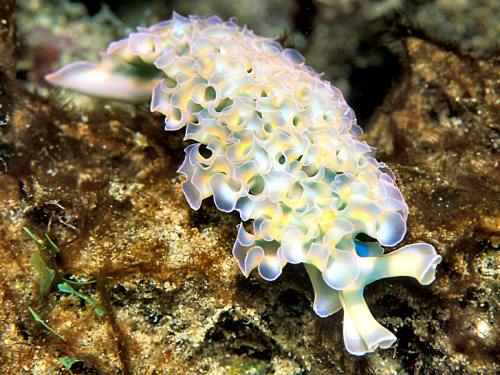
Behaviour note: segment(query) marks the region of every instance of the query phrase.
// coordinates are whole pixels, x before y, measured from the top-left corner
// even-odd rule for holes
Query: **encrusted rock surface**
[[[312,289],[301,266],[287,266],[279,280],[270,283],[253,276],[245,280],[230,253],[239,217],[220,212],[209,201],[197,212],[190,209],[180,190],[181,179],[175,172],[183,158],[183,132],[165,133],[161,116],[151,115],[147,106],[127,106],[77,98],[65,105],[71,94],[52,95],[39,79],[58,64],[63,49],[76,48],[83,38],[64,44],[48,23],[37,25],[38,34],[54,36],[38,42],[29,39],[29,30],[20,26],[15,37],[15,19],[30,19],[57,2],[39,2],[41,9],[21,7],[15,15],[13,1],[0,6],[1,30],[0,107],[0,267],[3,278],[0,290],[0,372],[18,374],[69,373],[57,358],[79,359],[70,369],[73,374],[166,374],[170,373],[295,374],[363,373],[370,374],[493,374],[500,365],[499,257],[500,215],[499,167],[500,82],[498,57],[474,56],[416,29],[400,29],[394,36],[401,52],[401,77],[372,118],[364,139],[379,150],[376,156],[394,169],[410,210],[406,242],[424,241],[432,243],[444,258],[433,284],[423,287],[409,279],[383,280],[367,288],[367,302],[377,318],[400,337],[395,350],[378,351],[360,358],[348,355],[342,343],[340,314],[323,320],[312,312]],[[101,318],[78,297],[53,290],[45,300],[38,297],[39,275],[28,261],[37,248],[22,230],[25,225],[40,239],[46,231],[60,249],[56,264],[65,276],[80,280],[98,279],[95,285],[82,287],[80,291],[100,301],[107,311]],[[113,39],[114,18],[101,14],[101,26],[110,32],[94,42],[96,52]],[[74,21],[87,28],[91,21],[79,7],[63,23],[69,31]],[[44,328],[29,311],[28,306],[38,313],[66,342]],[[45,71],[37,69],[37,61],[46,61]],[[315,2],[316,9],[324,9],[326,2]]]

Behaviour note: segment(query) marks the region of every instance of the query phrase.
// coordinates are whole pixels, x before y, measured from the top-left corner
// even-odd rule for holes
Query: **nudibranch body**
[[[356,139],[361,133],[352,110],[346,103],[339,90],[320,78],[297,51],[282,48],[274,39],[257,36],[245,27],[239,27],[233,18],[225,23],[218,17],[205,18],[194,16],[186,18],[174,13],[173,19],[140,29],[127,38],[111,43],[99,63],[79,62],[73,63],[47,76],[47,81],[94,96],[125,101],[151,100],[151,110],[165,114],[165,130],[176,130],[186,126],[185,139],[195,141],[185,149],[186,157],[179,170],[185,177],[182,189],[191,207],[198,210],[203,199],[213,196],[218,209],[225,212],[238,211],[243,222],[253,220],[253,229],[250,234],[240,223],[233,253],[243,274],[247,277],[255,268],[265,280],[276,280],[286,263],[303,263],[311,279],[315,294],[314,309],[319,316],[326,317],[344,308],[343,334],[347,351],[358,356],[392,345],[397,338],[373,318],[363,298],[364,286],[381,278],[410,275],[424,285],[433,282],[436,265],[442,260],[431,245],[421,243],[409,245],[385,255],[382,246],[393,247],[405,236],[408,208],[389,168],[374,158],[375,149]],[[200,151],[201,144],[211,152],[207,158]]]

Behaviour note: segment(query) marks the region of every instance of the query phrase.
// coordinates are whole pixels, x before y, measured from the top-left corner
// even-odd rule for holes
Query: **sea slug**
[[[253,229],[239,225],[233,253],[245,277],[255,268],[263,278],[270,281],[278,278],[287,263],[304,263],[315,291],[314,310],[319,316],[326,317],[344,308],[343,336],[347,350],[356,356],[374,351],[377,347],[389,348],[397,338],[373,318],[363,297],[364,286],[383,277],[412,276],[425,285],[434,281],[436,265],[442,260],[432,246],[424,243],[411,244],[385,255],[382,246],[393,247],[405,236],[408,208],[389,168],[374,158],[375,149],[356,139],[362,132],[340,91],[305,64],[302,55],[292,49],[285,49],[273,39],[258,36],[245,27],[239,27],[234,19],[224,22],[217,16],[206,18],[195,16],[183,17],[175,13],[172,19],[141,29],[124,39],[111,43],[98,63],[74,62],[45,77],[49,82],[98,97],[131,102],[151,99],[151,110],[165,114],[165,130],[176,130],[186,126],[185,140],[195,141],[185,149],[186,158],[178,171],[186,177],[181,187],[190,206],[196,210],[205,198],[212,196],[218,209],[225,212],[238,211],[243,221],[253,221]]]

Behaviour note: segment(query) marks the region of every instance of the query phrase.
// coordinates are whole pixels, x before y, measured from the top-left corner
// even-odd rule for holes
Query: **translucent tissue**
[[[245,277],[255,268],[265,280],[276,280],[287,263],[304,263],[315,291],[314,311],[324,318],[343,308],[345,346],[350,353],[359,355],[392,345],[397,338],[373,318],[363,298],[364,286],[381,278],[410,275],[424,285],[433,282],[436,266],[442,259],[429,244],[412,244],[385,255],[381,246],[396,246],[405,236],[408,208],[389,168],[374,158],[375,150],[357,138],[361,133],[352,110],[345,102],[339,90],[321,79],[320,75],[304,64],[304,59],[298,52],[283,48],[275,40],[257,36],[245,27],[239,27],[233,18],[225,23],[218,17],[203,18],[195,16],[186,18],[174,13],[172,19],[137,31],[126,38],[111,44],[99,63],[75,62],[45,77],[50,82],[94,96],[129,101],[151,99],[151,110],[165,114],[165,130],[176,130],[186,126],[185,139],[194,142],[185,149],[186,157],[179,170],[185,177],[182,189],[191,207],[198,210],[203,199],[213,196],[216,206],[223,212],[238,211],[243,221],[253,220],[253,230],[249,234],[240,223],[233,253]],[[199,153],[201,143],[211,152],[208,158]],[[379,242],[362,242],[358,234],[366,235]]]

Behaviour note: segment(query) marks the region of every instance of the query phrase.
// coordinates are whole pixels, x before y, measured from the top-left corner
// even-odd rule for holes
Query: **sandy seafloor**
[[[497,0],[359,1],[108,1],[100,7],[59,0],[3,0],[0,5],[0,270],[0,374],[496,374],[500,372],[500,44],[500,4]],[[312,288],[302,265],[288,265],[278,280],[266,283],[255,272],[245,279],[231,254],[239,216],[219,212],[210,198],[195,212],[188,206],[180,189],[181,178],[176,172],[184,157],[183,131],[164,133],[162,116],[150,113],[147,105],[127,105],[91,99],[49,86],[42,76],[65,64],[80,59],[95,60],[108,43],[128,35],[136,25],[146,26],[170,17],[173,10],[181,14],[233,16],[260,35],[279,36],[306,56],[306,62],[343,91],[365,131],[363,139],[378,149],[377,157],[392,168],[410,209],[407,235],[401,245],[420,241],[432,244],[443,258],[433,283],[426,287],[409,278],[382,279],[366,288],[365,297],[375,317],[399,337],[395,347],[358,357],[346,353],[342,336],[342,313],[320,319],[312,309]],[[41,272],[55,272],[74,281],[98,281],[78,288],[87,302],[73,293],[64,293],[55,286],[40,293],[43,276],[28,260],[40,250],[21,228],[26,227],[40,239],[47,233],[59,250]],[[99,316],[91,303],[106,311]]]

